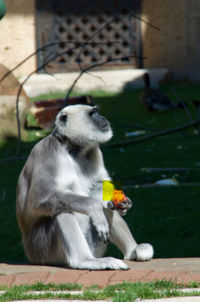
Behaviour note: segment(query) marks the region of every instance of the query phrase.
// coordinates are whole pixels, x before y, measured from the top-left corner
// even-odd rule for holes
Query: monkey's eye
[[[61,122],[65,123],[67,119],[67,114],[62,114],[59,119]]]
[[[94,115],[93,114],[98,112],[98,108],[96,107],[94,107],[89,113],[90,116]]]

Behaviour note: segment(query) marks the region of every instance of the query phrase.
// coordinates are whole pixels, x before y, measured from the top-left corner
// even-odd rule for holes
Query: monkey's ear
[[[67,119],[67,114],[66,113],[62,113],[59,118],[59,121],[63,123],[66,123]]]

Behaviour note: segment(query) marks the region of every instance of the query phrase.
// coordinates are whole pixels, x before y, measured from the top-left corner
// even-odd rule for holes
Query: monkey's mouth
[[[108,131],[110,128],[110,124],[108,120],[103,116],[98,114],[97,112],[95,115],[94,113],[91,117],[94,123],[97,127],[100,130],[104,132]]]
[[[110,123],[106,120],[107,121],[103,121],[99,126],[100,130],[104,132],[108,131],[109,129],[110,131]]]

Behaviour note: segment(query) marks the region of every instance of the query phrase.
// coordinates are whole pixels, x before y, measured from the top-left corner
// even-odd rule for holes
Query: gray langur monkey
[[[127,225],[121,216],[118,210],[111,210],[108,206],[109,201],[103,201],[102,192],[102,181],[111,179],[104,165],[102,153],[99,148],[99,144],[106,142],[112,137],[112,131],[106,118],[98,113],[97,108],[86,105],[71,105],[63,109],[57,116],[54,129],[51,134],[36,144],[27,160],[18,180],[16,209],[18,221],[23,237],[24,249],[29,260],[33,263],[38,264],[65,265],[70,268],[95,270],[112,269],[128,269],[128,265],[121,260],[110,257],[102,257],[107,245],[108,239],[117,246],[127,260],[135,260],[144,261],[153,258],[153,247],[149,244],[137,244],[132,235]],[[129,209],[130,203],[125,210]]]

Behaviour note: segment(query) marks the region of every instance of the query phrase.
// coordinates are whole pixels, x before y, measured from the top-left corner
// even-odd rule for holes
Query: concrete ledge
[[[137,302],[198,302],[200,301],[200,297],[199,296],[195,297],[189,296],[191,297],[182,297],[166,298],[154,299],[150,299],[140,300]]]
[[[159,259],[152,259],[151,261],[141,262],[131,261],[127,261],[127,262],[131,269],[149,269],[154,270],[158,272],[167,271],[175,271],[180,270],[185,271],[189,271],[192,273],[199,273],[200,275],[200,258],[163,258]]]
[[[0,263],[0,285],[9,285],[32,284],[39,282],[45,283],[78,283],[84,286],[90,286],[95,284],[100,287],[104,287],[108,285],[123,283],[124,281],[133,282],[147,282],[159,280],[169,280],[181,284],[188,284],[192,282],[200,282],[200,258],[180,258],[176,259],[156,259],[146,262],[125,261],[130,266],[130,270],[126,271],[115,270],[105,271],[74,270],[61,267],[30,265],[17,265]]]
[[[83,75],[78,81],[75,87],[76,91],[84,92],[90,90],[101,90],[115,92],[119,92],[126,88],[133,89],[138,89],[143,87],[143,74],[148,71],[150,75],[152,84],[153,87],[157,87],[159,83],[168,73],[168,69],[127,69],[125,70],[96,71],[89,72]],[[79,74],[78,72],[71,72],[73,73],[55,74],[51,75],[43,74],[34,74],[27,82],[24,86],[24,89],[29,97],[34,97],[43,94],[52,93],[50,92],[66,91],[69,89]],[[19,80],[22,82],[25,78]]]

